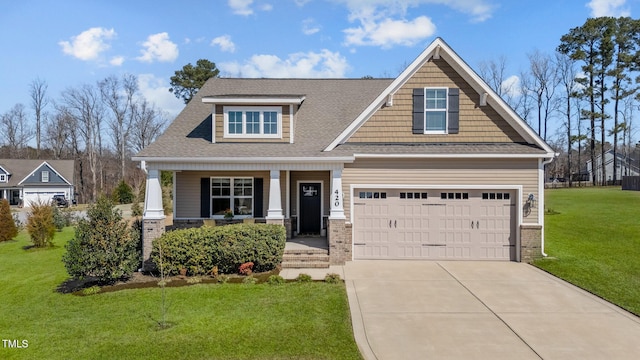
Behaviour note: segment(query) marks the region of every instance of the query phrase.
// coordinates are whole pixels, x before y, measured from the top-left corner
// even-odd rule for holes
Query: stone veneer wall
[[[154,269],[154,265],[151,260],[150,257],[152,249],[152,244],[153,240],[160,237],[165,231],[165,218],[161,219],[143,219],[143,231],[142,235],[143,239],[143,245],[142,250],[143,262],[142,267],[144,271],[149,271]]]
[[[352,248],[351,239],[352,225],[345,220],[337,219],[328,219],[328,237],[329,249],[330,265],[344,265],[346,261],[352,261]]]
[[[524,224],[520,226],[521,234],[521,261],[523,262],[532,263],[533,261],[542,257],[542,226],[538,225],[532,225]]]

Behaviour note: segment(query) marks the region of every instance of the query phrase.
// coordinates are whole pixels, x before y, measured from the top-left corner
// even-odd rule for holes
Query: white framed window
[[[253,178],[249,177],[211,177],[211,215],[215,218],[224,218],[226,213],[230,212],[234,217],[245,218],[253,216]]]
[[[41,174],[41,182],[49,182],[49,171],[42,171]]]
[[[425,102],[425,134],[447,134],[447,121],[448,105],[447,101],[448,95],[448,88],[425,88],[424,96]]]
[[[7,182],[7,175],[5,174],[0,174],[0,182],[4,183]]]
[[[255,107],[224,107],[224,138],[282,138],[282,107],[276,106],[257,106]]]

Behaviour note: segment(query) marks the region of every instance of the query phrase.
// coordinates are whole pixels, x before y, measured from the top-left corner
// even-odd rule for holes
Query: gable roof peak
[[[323,151],[329,151],[346,142],[377,110],[380,106],[386,102],[389,96],[394,94],[410,79],[419,71],[426,62],[433,58],[442,59],[450,65],[478,94],[482,103],[486,105],[490,103],[495,110],[527,141],[538,146],[547,152],[551,157],[555,153],[548,144],[539,136],[533,130],[453,49],[439,36],[433,40],[403,72],[333,141]]]

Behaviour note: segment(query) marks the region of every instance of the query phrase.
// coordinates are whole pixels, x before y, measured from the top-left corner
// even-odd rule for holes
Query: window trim
[[[223,138],[268,139],[282,139],[282,106],[223,106],[223,123],[224,131]],[[264,112],[277,112],[277,134],[264,134]],[[229,112],[242,112],[242,134],[229,133]],[[247,134],[247,124],[246,113],[248,112],[259,112],[259,127],[260,133],[256,134]]]
[[[212,176],[209,181],[210,193],[210,207],[209,211],[210,215],[210,218],[217,219],[224,219],[224,215],[215,215],[213,212],[213,199],[229,199],[230,208],[234,215],[233,217],[239,219],[250,218],[254,217],[255,209],[255,194],[254,177],[240,176],[236,177],[230,176]],[[235,214],[234,203],[236,196],[234,193],[234,183],[236,179],[250,180],[251,184],[252,194],[251,196],[237,196],[237,198],[251,199],[251,214],[243,215]],[[230,196],[219,196],[213,195],[213,189],[214,179],[228,179],[230,182]]]
[[[448,134],[449,118],[449,87],[424,87],[424,105],[423,103],[424,120],[423,127],[424,125],[424,134]],[[427,90],[445,90],[445,95],[444,99],[446,104],[444,109],[440,108],[436,109],[427,109]],[[427,123],[427,112],[444,112],[445,118],[444,130],[428,130]]]
[[[46,183],[48,183],[50,180],[50,176],[49,171],[45,170],[44,169],[41,173],[41,182]]]

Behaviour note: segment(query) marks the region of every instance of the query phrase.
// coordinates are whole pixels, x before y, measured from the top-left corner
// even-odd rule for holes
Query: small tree
[[[54,223],[54,215],[52,205],[39,202],[32,202],[28,218],[26,227],[34,246],[39,248],[44,247],[53,246],[53,237],[54,239],[56,229]]]
[[[132,203],[134,197],[132,189],[124,180],[121,180],[117,186],[114,192],[113,197],[114,201],[123,204],[127,204]]]
[[[122,218],[121,212],[113,207],[113,203],[107,197],[100,197],[96,203],[90,206],[87,212],[87,219],[81,219],[75,231],[75,237],[66,244],[67,253],[62,258],[69,275],[76,278],[82,278],[90,276],[97,277],[102,283],[111,283],[121,279],[128,279],[139,265],[139,252],[138,247],[139,237],[127,224]]]
[[[2,242],[10,240],[17,236],[18,230],[11,213],[9,202],[5,199],[0,199],[0,242]]]

